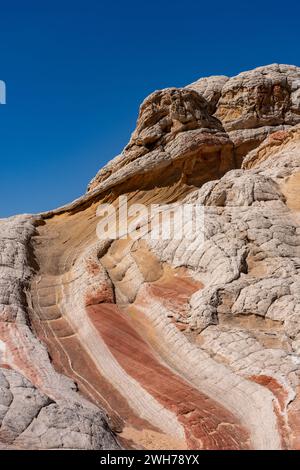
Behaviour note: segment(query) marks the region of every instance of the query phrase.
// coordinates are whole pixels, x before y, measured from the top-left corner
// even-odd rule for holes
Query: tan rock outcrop
[[[300,198],[299,68],[273,65],[242,74],[235,78],[215,77],[200,80],[184,89],[168,89],[153,93],[141,106],[137,127],[123,153],[101,170],[92,182],[86,195],[63,208],[35,216],[24,215],[0,221],[0,448],[54,448],[111,449],[119,447],[142,449],[300,449]],[[187,204],[204,206],[204,227],[193,232],[194,213],[187,222],[183,237],[147,237],[148,220],[139,218],[140,235],[133,240],[122,233],[114,239],[98,239],[99,203],[111,203],[125,232],[118,195],[127,196],[128,206],[162,204],[165,217]],[[155,219],[154,230],[162,223]]]
[[[198,91],[208,101],[213,113],[222,123],[234,144],[237,163],[239,167],[245,155],[263,141],[270,133],[286,129],[300,122],[300,67],[274,64],[269,66],[259,67],[251,71],[244,72],[232,78],[222,77],[210,77],[201,79],[188,87]]]
[[[90,184],[88,190],[92,191],[97,188],[126,181],[126,190],[139,189],[159,184],[162,177],[162,185],[169,179],[169,183],[180,180],[184,183],[191,185],[200,185],[207,181],[219,177],[234,166],[232,144],[221,123],[210,114],[208,105],[206,100],[193,90],[171,88],[154,92],[142,103],[136,128],[122,154],[116,157],[101,170]],[[207,166],[207,161],[211,162]]]

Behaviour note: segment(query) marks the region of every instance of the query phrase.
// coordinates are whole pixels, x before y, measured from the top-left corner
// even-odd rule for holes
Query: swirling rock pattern
[[[65,207],[35,216],[23,215],[0,221],[0,447],[6,449],[118,449],[300,449],[300,409],[299,390],[300,362],[300,166],[300,69],[292,66],[270,65],[229,78],[223,76],[204,78],[183,89],[170,88],[151,94],[141,106],[136,129],[124,151],[101,170],[90,184],[86,195]],[[150,239],[141,235],[134,240],[127,237],[100,240],[97,236],[98,203],[111,203],[120,218],[119,195],[127,196],[129,204],[163,204],[166,215],[176,205],[199,204],[205,207],[204,233],[194,232],[190,238]],[[143,228],[147,222],[141,218],[139,225]]]

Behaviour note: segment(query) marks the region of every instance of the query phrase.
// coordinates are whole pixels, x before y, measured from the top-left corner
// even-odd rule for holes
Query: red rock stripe
[[[160,362],[156,354],[149,345],[137,332],[130,323],[130,318],[115,305],[109,304],[89,306],[87,310],[89,317],[110,350],[123,369],[160,403],[166,408],[176,414],[185,429],[189,449],[247,449],[248,434],[239,424],[232,414],[201,392],[197,390],[182,378]]]

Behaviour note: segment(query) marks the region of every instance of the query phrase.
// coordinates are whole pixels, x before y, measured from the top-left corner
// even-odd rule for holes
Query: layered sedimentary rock
[[[79,394],[75,382],[55,371],[46,348],[33,333],[30,317],[30,285],[32,274],[39,269],[32,249],[31,240],[40,221],[39,217],[20,216],[0,221],[0,250],[1,272],[0,295],[0,365],[0,437],[1,447],[45,449],[62,448],[78,449],[82,448],[87,449],[100,448],[104,449],[119,448],[115,438],[109,429],[103,412]]]
[[[274,64],[266,67],[260,67],[251,71],[244,72],[233,78],[229,78],[224,76],[203,78],[187,87],[195,90],[207,100],[214,115],[220,120],[235,146],[236,161],[239,166],[245,155],[259,144],[271,133],[289,128],[300,123],[300,67]]]
[[[220,121],[212,116],[209,110],[208,102],[196,92],[192,90],[172,88],[154,92],[142,103],[136,128],[123,152],[102,169],[99,172],[90,184],[87,191],[91,192],[101,184],[101,189],[115,185],[119,186],[124,180],[127,189],[142,189],[151,187],[160,183],[166,187],[179,180],[182,184],[198,185],[221,176],[225,172],[234,167],[232,144]]]
[[[90,184],[86,195],[63,208],[35,216],[26,215],[0,221],[0,448],[159,449],[300,449],[299,375],[300,371],[300,138],[299,67],[272,65],[241,74],[235,78],[213,77],[202,79],[183,89],[170,88],[151,94],[141,106],[136,129],[123,152],[102,169]],[[138,235],[133,238],[128,235],[119,196],[126,197],[128,207],[160,205],[165,219],[155,219],[149,233],[149,220],[143,215],[138,218]],[[196,213],[190,213],[183,236],[151,236],[184,207],[204,207],[204,223],[194,231]],[[112,238],[99,235],[99,205],[110,203],[120,225],[119,235]],[[100,220],[108,224],[111,220],[108,213]]]

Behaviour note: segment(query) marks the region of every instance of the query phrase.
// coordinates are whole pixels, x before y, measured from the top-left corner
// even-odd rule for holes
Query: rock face
[[[125,180],[127,189],[143,189],[158,183],[164,184],[179,181],[193,185],[200,185],[207,181],[219,177],[226,171],[234,167],[232,144],[220,121],[211,115],[207,101],[196,92],[192,90],[171,88],[155,92],[142,103],[136,129],[124,151],[101,170],[90,184],[87,191],[91,192],[102,184],[102,188],[118,184]],[[210,165],[206,164],[209,159]]]
[[[211,111],[222,123],[234,144],[237,163],[239,167],[242,160],[246,154],[264,140],[270,133],[290,128],[300,122],[300,67],[274,64],[266,67],[260,67],[248,72],[244,72],[233,78],[229,78],[222,76],[201,79],[188,87],[200,93],[209,103]]]
[[[90,184],[86,195],[63,208],[34,216],[26,215],[0,221],[0,447],[28,449],[62,448],[99,449],[300,449],[300,83],[300,69],[292,66],[270,65],[229,78],[223,76],[204,78],[183,89],[171,88],[153,93],[142,103],[136,129],[123,152],[102,169]],[[197,231],[193,230],[194,213],[186,220],[184,237],[148,237],[149,221],[143,216],[138,219],[138,237],[127,237],[119,196],[126,196],[128,205],[162,205],[164,216],[169,217],[184,207],[204,207],[204,225]],[[99,238],[99,203],[110,203],[122,228],[118,236]],[[154,231],[167,222],[154,218]]]
[[[80,395],[74,382],[56,372],[45,347],[33,333],[30,318],[31,303],[30,286],[32,276],[38,269],[31,244],[31,240],[41,219],[39,217],[20,216],[0,221],[0,263],[1,267],[0,300],[0,365],[0,440],[2,448],[41,449],[67,448],[72,449],[113,449],[119,447],[109,429],[104,414]]]

